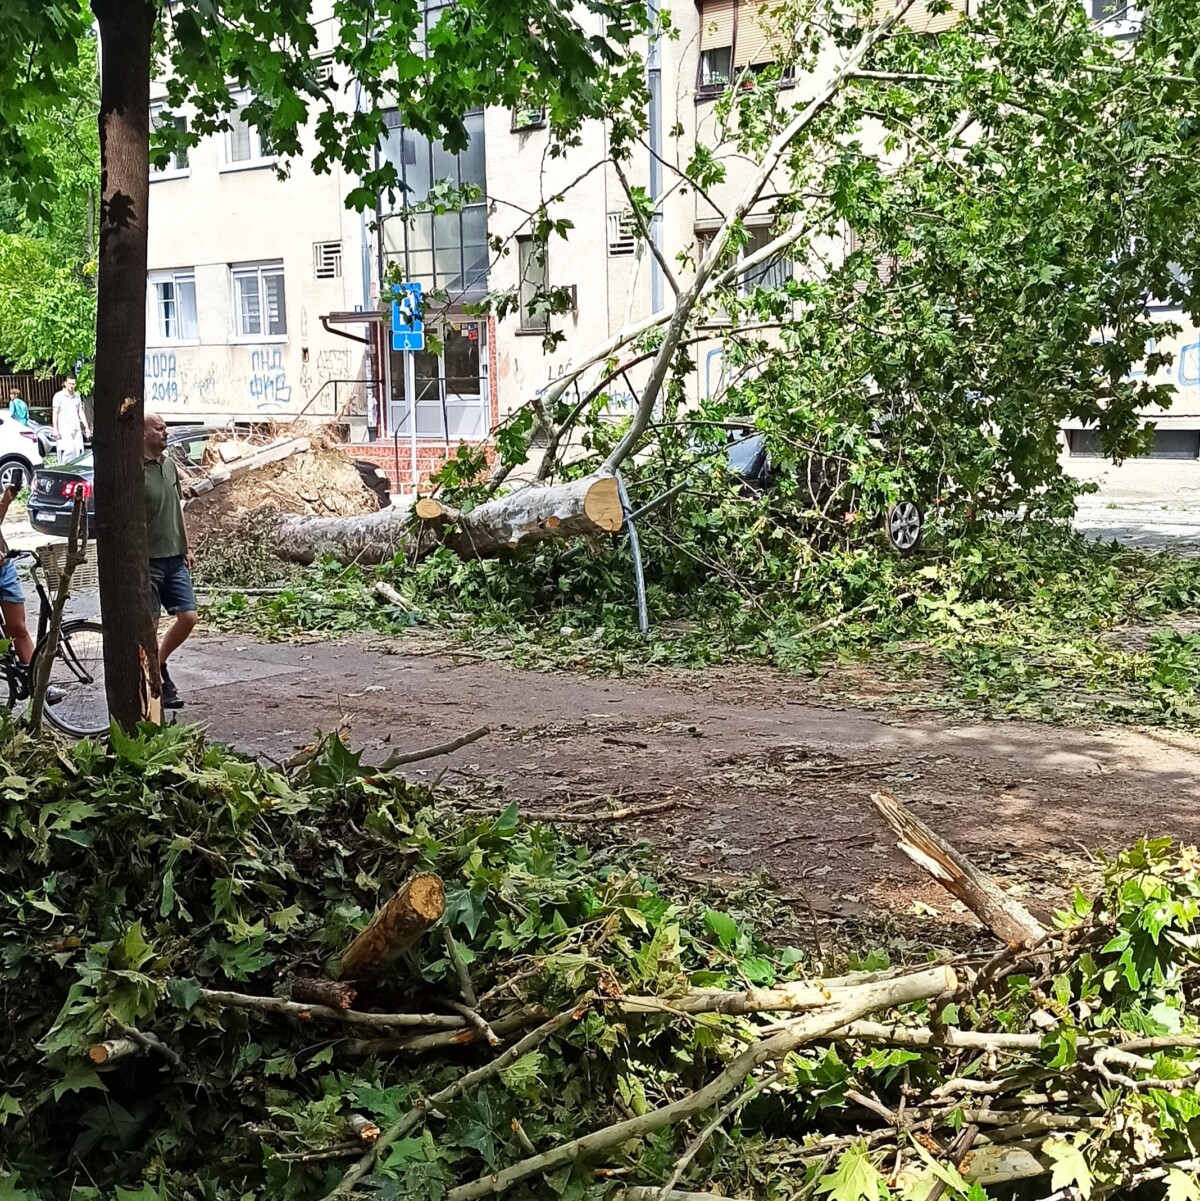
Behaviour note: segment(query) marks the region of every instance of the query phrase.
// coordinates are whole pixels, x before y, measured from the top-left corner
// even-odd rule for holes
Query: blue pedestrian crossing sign
[[[392,350],[397,351],[422,351],[426,348],[421,308],[422,286],[418,281],[392,285]]]

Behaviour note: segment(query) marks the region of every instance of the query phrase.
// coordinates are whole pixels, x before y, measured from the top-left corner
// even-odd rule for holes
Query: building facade
[[[499,421],[570,371],[615,332],[666,305],[663,273],[633,229],[629,196],[611,163],[606,125],[590,122],[568,154],[553,156],[544,112],[491,109],[467,115],[468,147],[455,155],[385,115],[386,135],[378,153],[396,166],[405,187],[365,219],[345,208],[344,197],[357,183],[338,173],[316,176],[302,156],[286,165],[286,174],[252,127],[241,121],[152,173],[145,379],[147,405],[173,421],[258,423],[300,417],[342,422],[358,456],[374,458],[401,492],[412,489],[463,442],[486,445]],[[649,49],[654,97],[646,144],[626,167],[627,182],[658,198],[656,234],[668,263],[704,244],[745,185],[750,167],[731,153],[725,179],[705,196],[676,184],[696,144],[716,144],[714,105],[735,75],[770,66],[774,47],[761,0],[684,0],[670,12],[679,35]],[[1172,370],[1179,395],[1175,411],[1159,422],[1154,454],[1200,479],[1200,334],[1184,319]],[[400,280],[420,283],[432,300],[426,312],[427,350],[415,352],[391,350],[384,301]],[[1160,481],[1159,466],[1144,460],[1114,468],[1101,460],[1088,430],[1063,430],[1063,454],[1069,471],[1091,478]],[[696,395],[712,395],[724,378],[719,341],[695,347]],[[544,257],[536,251],[529,219],[543,205],[571,223],[569,240],[552,238]],[[1106,0],[1085,0],[1093,17],[1123,37],[1137,32],[1135,10]],[[631,369],[608,394],[614,413],[631,409],[644,380],[644,367]],[[521,297],[516,311],[500,319],[468,311],[483,296],[510,289]],[[571,311],[550,317],[526,299],[545,285],[569,291]],[[931,32],[951,22],[977,0],[953,0],[951,13],[930,14],[918,3],[908,20]],[[436,214],[417,210],[446,181],[466,196],[460,209]],[[767,205],[747,218],[751,252],[770,239]],[[331,59],[317,58],[342,104],[353,102]],[[317,14],[324,54],[334,46],[332,3]],[[745,283],[792,273],[793,265],[783,258],[760,267]],[[447,0],[425,0],[424,21],[436,24]],[[560,337],[552,350],[544,344],[548,327]],[[797,81],[786,76],[776,86],[791,90]]]

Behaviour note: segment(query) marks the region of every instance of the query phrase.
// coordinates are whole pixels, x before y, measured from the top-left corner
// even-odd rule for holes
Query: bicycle
[[[62,622],[57,651],[51,672],[44,714],[46,720],[63,732],[76,737],[99,737],[109,732],[109,718],[105,684],[102,625],[96,620],[73,619]],[[34,668],[46,646],[53,603],[38,572],[47,570],[34,551],[9,551],[8,558],[11,562],[32,561],[31,577],[37,593],[39,605],[35,650],[30,665],[22,664],[11,645],[0,660],[0,665],[8,684],[7,708],[12,709],[31,695]]]

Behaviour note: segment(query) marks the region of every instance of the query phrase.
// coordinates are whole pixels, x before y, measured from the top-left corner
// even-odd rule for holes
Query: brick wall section
[[[372,443],[347,445],[343,449],[348,456],[356,460],[367,460],[376,464],[388,478],[391,492],[400,495],[407,495],[411,490],[411,447],[409,441],[401,439],[398,447],[399,467],[397,472],[397,447],[391,440]],[[448,452],[444,441],[424,442],[417,443],[417,465],[422,488],[456,448],[453,443]],[[494,455],[491,446],[485,448],[490,463]]]

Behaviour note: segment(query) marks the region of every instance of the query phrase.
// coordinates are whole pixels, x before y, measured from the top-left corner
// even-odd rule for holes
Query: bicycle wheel
[[[63,623],[57,653],[52,666],[44,715],[46,720],[67,734],[79,737],[96,737],[106,734],[110,728],[105,683],[102,627],[98,621],[77,620]],[[45,647],[45,639],[36,648],[33,662],[36,664]]]

